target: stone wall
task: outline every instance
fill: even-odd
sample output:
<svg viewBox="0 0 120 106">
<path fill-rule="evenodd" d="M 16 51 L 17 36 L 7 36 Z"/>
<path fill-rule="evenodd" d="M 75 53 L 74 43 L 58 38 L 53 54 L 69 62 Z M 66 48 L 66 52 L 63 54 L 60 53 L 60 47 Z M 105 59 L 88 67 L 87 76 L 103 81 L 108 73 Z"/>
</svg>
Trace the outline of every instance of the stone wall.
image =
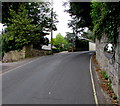
<svg viewBox="0 0 120 106">
<path fill-rule="evenodd" d="M 6 62 L 11 62 L 20 60 L 25 58 L 25 55 L 23 50 L 19 51 L 19 52 L 15 50 L 16 51 L 10 51 L 4 54 L 3 60 L 1 61 Z"/>
<path fill-rule="evenodd" d="M 110 77 L 112 81 L 112 86 L 114 91 L 117 95 L 119 98 L 119 102 L 120 100 L 120 28 L 118 28 L 119 36 L 118 34 L 117 44 L 115 50 L 115 57 L 111 59 L 106 58 L 104 54 L 104 48 L 108 41 L 107 37 L 106 36 L 105 34 L 100 41 L 98 40 L 96 40 L 96 58 L 102 70 L 107 72 L 107 73 Z"/>
<path fill-rule="evenodd" d="M 48 51 L 41 50 L 33 49 L 32 45 L 28 46 L 24 46 L 22 50 L 20 51 L 16 51 L 18 50 L 8 52 L 4 54 L 3 61 L 4 62 L 11 62 L 20 60 L 25 58 L 39 56 L 43 56 L 48 54 Z"/>
</svg>

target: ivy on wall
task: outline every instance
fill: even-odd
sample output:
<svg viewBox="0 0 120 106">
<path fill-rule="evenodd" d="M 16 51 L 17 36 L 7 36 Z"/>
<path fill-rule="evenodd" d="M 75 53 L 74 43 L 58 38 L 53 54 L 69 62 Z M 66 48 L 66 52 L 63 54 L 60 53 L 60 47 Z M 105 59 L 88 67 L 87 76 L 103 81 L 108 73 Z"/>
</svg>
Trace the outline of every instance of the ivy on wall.
<svg viewBox="0 0 120 106">
<path fill-rule="evenodd" d="M 103 34 L 104 36 L 104 32 L 107 35 L 108 39 L 108 41 L 115 44 L 117 41 L 117 35 L 118 37 L 117 29 L 120 25 L 120 2 L 92 2 L 92 6 L 91 4 L 92 9 L 90 15 L 91 13 L 92 21 L 94 26 L 93 29 L 93 33 L 94 37 L 98 39 L 99 41 L 101 38 Z"/>
</svg>

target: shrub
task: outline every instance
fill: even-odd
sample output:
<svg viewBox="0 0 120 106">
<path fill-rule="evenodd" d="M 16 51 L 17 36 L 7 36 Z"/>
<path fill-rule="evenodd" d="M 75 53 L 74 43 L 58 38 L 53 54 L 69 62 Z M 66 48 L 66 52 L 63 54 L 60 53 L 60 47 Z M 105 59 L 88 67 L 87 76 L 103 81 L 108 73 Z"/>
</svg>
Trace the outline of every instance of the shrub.
<svg viewBox="0 0 120 106">
<path fill-rule="evenodd" d="M 60 50 L 59 48 L 54 48 L 53 51 L 53 53 L 57 53 L 61 51 Z"/>
<path fill-rule="evenodd" d="M 107 80 L 108 80 L 108 76 L 106 72 L 104 72 L 106 71 L 102 72 L 103 77 Z"/>
</svg>

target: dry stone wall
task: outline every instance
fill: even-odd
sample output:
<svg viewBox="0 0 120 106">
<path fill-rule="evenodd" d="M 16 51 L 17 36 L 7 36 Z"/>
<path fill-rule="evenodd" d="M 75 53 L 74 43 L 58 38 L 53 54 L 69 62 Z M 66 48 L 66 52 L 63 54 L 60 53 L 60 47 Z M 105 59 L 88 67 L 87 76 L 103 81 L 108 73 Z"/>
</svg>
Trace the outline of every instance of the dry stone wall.
<svg viewBox="0 0 120 106">
<path fill-rule="evenodd" d="M 3 60 L 1 61 L 6 62 L 11 62 L 23 59 L 25 58 L 24 51 L 23 50 L 19 51 L 19 52 L 15 50 L 16 51 L 10 51 L 4 54 Z"/>
<path fill-rule="evenodd" d="M 30 46 L 24 46 L 22 50 L 20 51 L 16 51 L 18 50 L 8 52 L 4 54 L 3 61 L 4 62 L 11 62 L 20 60 L 25 58 L 39 56 L 43 56 L 48 54 L 48 51 L 41 50 L 33 49 L 32 45 L 28 45 Z"/>
<path fill-rule="evenodd" d="M 96 40 L 96 58 L 102 70 L 107 72 L 107 73 L 110 77 L 112 81 L 112 86 L 114 91 L 117 95 L 119 98 L 119 102 L 120 100 L 120 28 L 118 28 L 119 36 L 118 34 L 117 44 L 115 48 L 115 54 L 114 58 L 110 59 L 109 60 L 106 56 L 105 58 L 104 52 L 104 48 L 108 41 L 107 37 L 106 36 L 105 34 L 100 41 L 98 40 Z"/>
</svg>

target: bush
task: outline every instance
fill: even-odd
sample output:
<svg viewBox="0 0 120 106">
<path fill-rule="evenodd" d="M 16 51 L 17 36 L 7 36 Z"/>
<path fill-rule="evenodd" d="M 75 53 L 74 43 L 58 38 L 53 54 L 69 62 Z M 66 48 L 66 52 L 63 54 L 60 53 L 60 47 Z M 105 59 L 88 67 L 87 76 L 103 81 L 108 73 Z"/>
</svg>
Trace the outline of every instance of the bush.
<svg viewBox="0 0 120 106">
<path fill-rule="evenodd" d="M 103 72 L 102 73 L 103 76 L 107 81 L 109 77 L 108 76 L 106 72 L 105 71 Z"/>
<path fill-rule="evenodd" d="M 54 48 L 53 51 L 53 53 L 57 53 L 61 51 L 60 50 L 59 48 Z"/>
</svg>

